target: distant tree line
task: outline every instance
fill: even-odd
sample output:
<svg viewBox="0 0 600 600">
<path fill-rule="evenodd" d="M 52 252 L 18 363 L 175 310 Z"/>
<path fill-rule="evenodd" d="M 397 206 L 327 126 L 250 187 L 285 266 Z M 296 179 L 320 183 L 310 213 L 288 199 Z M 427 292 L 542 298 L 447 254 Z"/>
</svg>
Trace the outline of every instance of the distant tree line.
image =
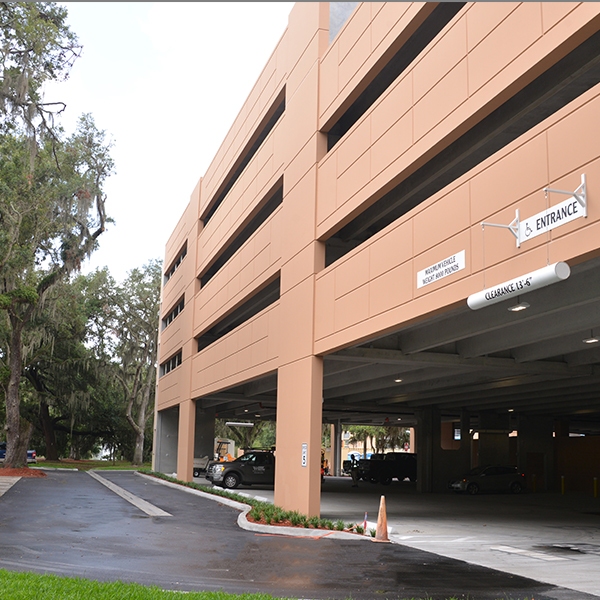
<svg viewBox="0 0 600 600">
<path fill-rule="evenodd" d="M 98 246 L 99 239 L 112 219 L 106 214 L 104 185 L 114 171 L 110 142 L 88 113 L 81 116 L 75 133 L 68 135 L 58 122 L 66 106 L 61 101 L 46 101 L 42 94 L 46 82 L 65 80 L 81 49 L 74 33 L 66 25 L 67 9 L 52 2 L 0 2 L 0 440 L 7 440 L 5 467 L 24 466 L 28 446 L 49 458 L 89 456 L 103 447 L 138 464 L 149 455 L 148 436 L 153 408 L 161 265 L 156 259 L 130 273 L 124 283 L 117 285 L 105 269 L 88 276 L 80 275 L 81 264 Z"/>
</svg>

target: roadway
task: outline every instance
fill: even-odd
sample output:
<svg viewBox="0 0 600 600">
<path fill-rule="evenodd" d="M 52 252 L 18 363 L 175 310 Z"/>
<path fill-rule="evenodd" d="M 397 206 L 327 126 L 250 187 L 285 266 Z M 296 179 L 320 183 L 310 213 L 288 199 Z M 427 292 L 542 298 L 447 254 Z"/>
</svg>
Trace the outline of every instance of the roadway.
<svg viewBox="0 0 600 600">
<path fill-rule="evenodd" d="M 321 517 L 334 520 L 341 519 L 347 522 L 362 522 L 366 511 L 369 529 L 375 529 L 383 495 L 389 539 L 394 543 L 477 565 L 500 570 L 517 576 L 530 577 L 546 583 L 600 596 L 600 499 L 591 494 L 557 493 L 491 494 L 472 496 L 450 492 L 441 494 L 416 494 L 415 485 L 408 482 L 394 482 L 389 487 L 360 481 L 359 488 L 352 488 L 350 477 L 326 477 L 322 486 Z M 272 502 L 273 489 L 251 487 L 235 491 Z M 197 478 L 196 482 L 211 485 L 204 478 Z"/>
<path fill-rule="evenodd" d="M 263 592 L 278 597 L 324 599 L 417 598 L 444 599 L 451 596 L 473 600 L 521 599 L 584 600 L 600 597 L 600 558 L 599 553 L 552 549 L 552 543 L 586 542 L 598 548 L 598 503 L 562 510 L 571 517 L 556 518 L 561 508 L 541 495 L 460 497 L 449 494 L 420 496 L 401 484 L 384 488 L 391 543 L 375 543 L 366 537 L 297 537 L 293 531 L 240 527 L 240 508 L 222 499 L 210 497 L 129 472 L 99 472 L 104 482 L 83 472 L 50 471 L 45 479 L 20 479 L 0 497 L 0 568 L 85 577 L 102 581 L 131 581 L 178 590 L 222 590 L 234 593 Z M 376 521 L 382 490 L 368 484 L 352 489 L 348 478 L 327 478 L 323 487 L 322 517 L 362 523 L 366 511 L 369 521 Z M 538 562 L 562 573 L 549 582 Z M 483 550 L 497 558 L 493 568 L 484 564 Z M 273 491 L 251 489 L 243 491 L 267 498 Z M 523 574 L 513 573 L 517 561 L 524 563 Z M 560 558 L 551 562 L 535 555 Z M 501 519 L 499 507 L 509 512 Z"/>
</svg>

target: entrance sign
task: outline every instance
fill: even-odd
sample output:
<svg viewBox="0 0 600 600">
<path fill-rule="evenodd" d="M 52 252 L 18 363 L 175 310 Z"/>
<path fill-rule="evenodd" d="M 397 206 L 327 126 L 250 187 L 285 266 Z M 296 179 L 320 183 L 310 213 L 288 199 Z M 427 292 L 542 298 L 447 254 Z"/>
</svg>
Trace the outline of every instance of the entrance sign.
<svg viewBox="0 0 600 600">
<path fill-rule="evenodd" d="M 515 212 L 515 218 L 509 225 L 481 222 L 482 230 L 487 226 L 505 228 L 515 237 L 517 247 L 520 248 L 521 243 L 534 238 L 555 228 L 581 217 L 587 217 L 587 194 L 586 175 L 582 173 L 580 186 L 574 192 L 549 188 L 543 190 L 547 199 L 549 193 L 556 193 L 569 196 L 568 199 L 557 205 L 522 221 L 520 219 L 519 208 Z"/>
<path fill-rule="evenodd" d="M 571 197 L 563 202 L 522 221 L 519 224 L 519 237 L 521 242 L 527 241 L 576 219 L 586 216 L 586 212 L 585 207 L 580 204 L 575 197 Z"/>
<path fill-rule="evenodd" d="M 446 277 L 465 268 L 465 251 L 463 250 L 458 253 L 451 256 L 422 270 L 417 273 L 417 288 L 420 288 Z"/>
<path fill-rule="evenodd" d="M 472 310 L 476 310 L 503 301 L 566 279 L 570 276 L 570 268 L 568 264 L 564 262 L 558 262 L 535 271 L 468 296 L 467 303 Z"/>
</svg>

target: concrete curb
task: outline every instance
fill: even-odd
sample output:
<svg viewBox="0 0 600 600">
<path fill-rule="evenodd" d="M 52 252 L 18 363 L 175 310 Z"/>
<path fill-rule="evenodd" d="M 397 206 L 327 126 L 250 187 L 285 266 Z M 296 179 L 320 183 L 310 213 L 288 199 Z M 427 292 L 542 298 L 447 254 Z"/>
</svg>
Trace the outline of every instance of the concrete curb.
<svg viewBox="0 0 600 600">
<path fill-rule="evenodd" d="M 44 471 L 48 471 L 75 472 L 79 472 L 79 469 L 75 468 L 68 468 L 52 467 L 38 466 L 36 467 L 29 467 L 32 469 Z"/>
<path fill-rule="evenodd" d="M 239 527 L 245 530 L 266 535 L 277 535 L 289 537 L 298 537 L 312 539 L 322 539 L 320 538 L 355 540 L 373 540 L 370 536 L 359 535 L 354 533 L 331 530 L 311 529 L 296 527 L 290 527 L 274 525 L 263 525 L 248 521 L 246 516 L 252 507 L 250 505 L 182 485 L 171 482 L 149 475 L 142 473 L 136 472 L 137 475 L 176 489 L 188 492 L 209 500 L 215 501 L 241 511 L 238 517 L 237 522 Z"/>
</svg>

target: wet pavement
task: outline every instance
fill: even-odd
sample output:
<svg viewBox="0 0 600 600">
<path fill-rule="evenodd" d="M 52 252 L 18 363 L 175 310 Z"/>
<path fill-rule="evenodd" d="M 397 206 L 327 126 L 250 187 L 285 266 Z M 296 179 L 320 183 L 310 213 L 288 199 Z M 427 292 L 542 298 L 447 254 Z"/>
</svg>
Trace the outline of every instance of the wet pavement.
<svg viewBox="0 0 600 600">
<path fill-rule="evenodd" d="M 367 538 L 295 537 L 291 531 L 286 535 L 273 534 L 271 530 L 248 531 L 238 525 L 239 510 L 220 500 L 204 497 L 131 472 L 100 472 L 101 477 L 125 490 L 132 498 L 119 495 L 85 472 L 50 471 L 45 479 L 21 479 L 0 497 L 0 568 L 83 577 L 103 581 L 131 581 L 176 590 L 221 590 L 233 593 L 262 592 L 283 598 L 339 599 L 406 598 L 493 600 L 499 599 L 584 600 L 599 597 L 505 572 L 398 543 L 375 543 Z M 136 497 L 163 511 L 171 516 L 152 516 L 134 504 Z M 600 554 L 588 553 L 593 561 L 589 566 L 600 573 Z M 254 494 L 268 495 L 269 491 L 253 490 Z"/>
<path fill-rule="evenodd" d="M 414 483 L 396 482 L 389 486 L 360 482 L 359 488 L 352 488 L 350 478 L 326 477 L 322 488 L 321 517 L 361 523 L 367 511 L 369 526 L 375 528 L 381 496 L 385 497 L 390 539 L 395 543 L 497 570 L 600 597 L 600 499 L 591 493 L 543 493 L 467 495 L 450 492 L 434 494 L 417 494 Z M 272 501 L 274 490 L 247 488 L 238 492 Z"/>
</svg>

